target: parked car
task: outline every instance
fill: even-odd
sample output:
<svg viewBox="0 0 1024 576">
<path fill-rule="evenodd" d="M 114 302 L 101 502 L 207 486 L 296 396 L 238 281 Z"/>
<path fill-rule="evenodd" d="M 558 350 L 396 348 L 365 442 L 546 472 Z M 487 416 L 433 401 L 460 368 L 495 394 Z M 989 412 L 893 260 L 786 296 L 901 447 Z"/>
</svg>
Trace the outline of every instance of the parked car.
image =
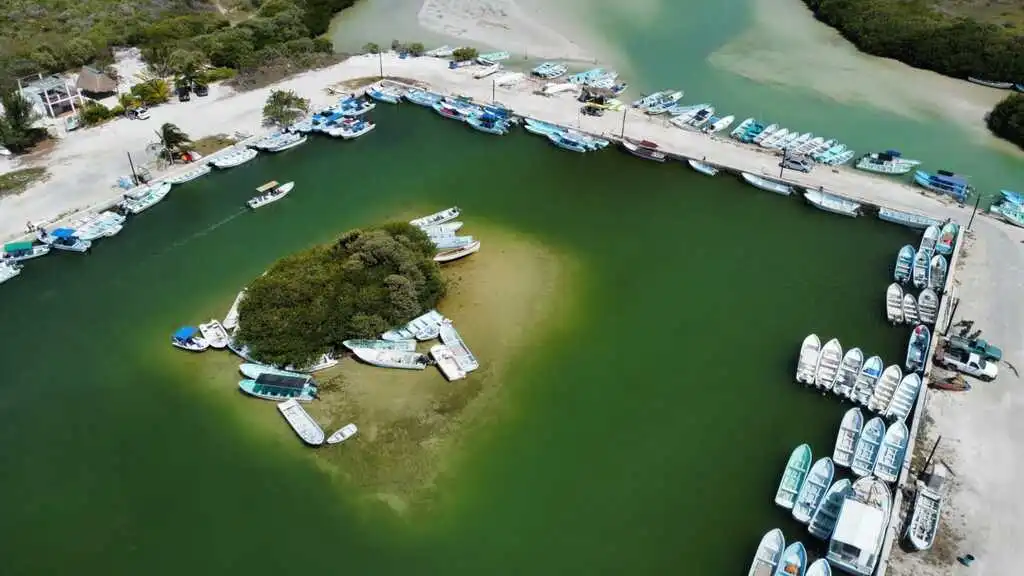
<svg viewBox="0 0 1024 576">
<path fill-rule="evenodd" d="M 789 156 L 782 160 L 779 165 L 785 168 L 802 172 L 807 173 L 811 172 L 814 163 L 805 157 L 795 156 Z"/>
<path fill-rule="evenodd" d="M 204 97 L 208 95 L 209 91 L 208 86 L 205 84 L 200 83 L 196 82 L 198 83 L 193 83 L 192 89 L 196 96 L 200 97 Z"/>
<path fill-rule="evenodd" d="M 125 115 L 130 119 L 135 119 L 144 120 L 149 118 L 150 116 L 149 110 L 145 106 L 141 106 L 136 108 L 130 108 L 125 110 Z"/>
<path fill-rule="evenodd" d="M 176 89 L 177 94 L 180 102 L 185 102 L 190 100 L 191 94 L 191 88 L 188 86 L 183 86 Z"/>
</svg>

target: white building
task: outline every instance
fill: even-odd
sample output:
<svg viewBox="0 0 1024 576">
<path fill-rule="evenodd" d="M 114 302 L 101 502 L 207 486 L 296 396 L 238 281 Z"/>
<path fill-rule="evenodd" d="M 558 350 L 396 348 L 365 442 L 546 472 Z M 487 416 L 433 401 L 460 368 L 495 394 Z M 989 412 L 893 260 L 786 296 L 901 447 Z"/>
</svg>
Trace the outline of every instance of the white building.
<svg viewBox="0 0 1024 576">
<path fill-rule="evenodd" d="M 56 118 L 68 112 L 74 113 L 83 106 L 83 97 L 72 81 L 66 77 L 54 75 L 45 77 L 38 73 L 35 77 L 18 79 L 19 91 L 32 104 L 38 114 L 45 118 Z"/>
</svg>

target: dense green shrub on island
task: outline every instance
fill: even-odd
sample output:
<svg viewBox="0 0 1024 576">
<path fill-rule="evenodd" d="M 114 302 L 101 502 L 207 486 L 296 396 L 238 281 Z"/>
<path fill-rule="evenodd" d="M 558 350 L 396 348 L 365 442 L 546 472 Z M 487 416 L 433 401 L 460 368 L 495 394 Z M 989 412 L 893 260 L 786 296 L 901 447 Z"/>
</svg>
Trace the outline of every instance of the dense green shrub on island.
<svg viewBox="0 0 1024 576">
<path fill-rule="evenodd" d="M 1012 94 L 996 106 L 987 116 L 986 121 L 988 128 L 996 135 L 1014 143 L 1024 149 L 1024 94 Z"/>
<path fill-rule="evenodd" d="M 438 264 L 433 261 L 434 247 L 422 230 L 405 223 L 392 223 L 370 229 L 349 231 L 332 244 L 312 248 L 280 260 L 252 283 L 239 307 L 238 341 L 249 346 L 253 356 L 260 361 L 280 365 L 304 365 L 328 350 L 342 349 L 342 341 L 351 338 L 373 338 L 392 327 L 403 324 L 437 305 L 446 290 Z"/>
</svg>

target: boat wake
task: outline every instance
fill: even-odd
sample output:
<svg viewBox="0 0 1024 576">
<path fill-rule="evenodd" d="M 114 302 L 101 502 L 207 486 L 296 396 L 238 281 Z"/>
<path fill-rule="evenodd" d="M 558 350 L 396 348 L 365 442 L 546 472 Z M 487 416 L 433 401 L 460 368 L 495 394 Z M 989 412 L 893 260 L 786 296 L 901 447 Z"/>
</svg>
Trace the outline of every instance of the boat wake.
<svg viewBox="0 0 1024 576">
<path fill-rule="evenodd" d="M 155 254 L 158 256 L 165 254 L 185 245 L 193 240 L 204 236 L 235 219 L 240 216 L 249 212 L 249 210 L 242 208 L 236 212 L 204 229 L 197 232 L 175 242 L 170 245 L 164 250 Z"/>
</svg>

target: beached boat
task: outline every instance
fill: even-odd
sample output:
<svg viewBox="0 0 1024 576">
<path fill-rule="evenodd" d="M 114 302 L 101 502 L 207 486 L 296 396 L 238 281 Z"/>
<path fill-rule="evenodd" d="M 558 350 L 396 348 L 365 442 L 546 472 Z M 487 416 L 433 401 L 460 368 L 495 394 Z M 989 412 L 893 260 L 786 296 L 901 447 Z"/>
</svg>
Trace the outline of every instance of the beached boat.
<svg viewBox="0 0 1024 576">
<path fill-rule="evenodd" d="M 852 574 L 867 576 L 874 574 L 884 540 L 892 508 L 892 496 L 887 486 L 882 482 L 874 478 L 862 478 L 853 483 L 852 494 L 844 500 L 829 546 L 826 558 L 834 566 Z"/>
<path fill-rule="evenodd" d="M 834 384 L 832 390 L 835 394 L 842 397 L 849 398 L 854 388 L 856 379 L 861 371 L 864 361 L 864 356 L 862 350 L 855 347 L 846 352 L 843 358 Z"/>
<path fill-rule="evenodd" d="M 941 226 L 939 237 L 934 248 L 938 254 L 947 256 L 951 255 L 953 251 L 959 231 L 959 225 L 952 221 L 948 221 Z"/>
<path fill-rule="evenodd" d="M 875 387 L 883 371 L 884 365 L 879 356 L 872 356 L 866 360 L 855 383 L 853 391 L 849 397 L 849 399 L 859 404 L 866 406 L 872 397 Z"/>
<path fill-rule="evenodd" d="M 473 77 L 477 79 L 481 79 L 494 74 L 502 69 L 501 63 L 489 63 L 491 64 L 484 65 L 473 73 Z"/>
<path fill-rule="evenodd" d="M 822 540 L 828 540 L 832 535 L 836 522 L 844 501 L 853 492 L 851 480 L 847 479 L 841 479 L 833 483 L 825 495 L 821 504 L 815 512 L 808 527 L 809 533 Z"/>
<path fill-rule="evenodd" d="M 125 195 L 125 199 L 120 203 L 124 209 L 133 214 L 138 214 L 150 208 L 165 198 L 171 189 L 171 185 L 168 181 L 137 188 Z"/>
<path fill-rule="evenodd" d="M 905 364 L 906 369 L 910 371 L 923 372 L 931 338 L 930 330 L 925 325 L 919 324 L 914 330 L 909 339 L 907 349 Z"/>
<path fill-rule="evenodd" d="M 907 375 L 902 379 L 885 411 L 884 416 L 892 420 L 904 420 L 913 408 L 915 404 L 922 385 L 922 379 L 917 373 L 912 373 Z"/>
<path fill-rule="evenodd" d="M 479 368 L 479 362 L 468 348 L 450 320 L 446 319 L 441 323 L 439 335 L 441 342 L 451 350 L 460 369 L 466 372 L 471 372 Z"/>
<path fill-rule="evenodd" d="M 760 189 L 782 195 L 788 196 L 793 192 L 792 188 L 788 185 L 778 182 L 770 180 L 754 175 L 745 172 L 741 172 L 741 177 L 748 183 Z"/>
<path fill-rule="evenodd" d="M 909 431 L 904 421 L 899 420 L 889 426 L 883 439 L 874 468 L 874 475 L 881 480 L 891 483 L 896 482 L 904 463 L 909 439 Z"/>
<path fill-rule="evenodd" d="M 875 386 L 871 397 L 867 403 L 867 408 L 873 412 L 880 413 L 884 412 L 891 400 L 899 383 L 903 377 L 902 369 L 897 365 L 889 365 L 882 373 Z"/>
<path fill-rule="evenodd" d="M 912 282 L 915 287 L 920 288 L 924 288 L 928 286 L 930 281 L 930 251 L 919 250 L 915 255 L 914 263 L 912 273 Z"/>
<path fill-rule="evenodd" d="M 363 348 L 355 348 L 352 351 L 359 359 L 369 364 L 385 368 L 407 369 L 414 370 L 422 370 L 429 364 L 429 360 L 427 356 L 416 352 L 410 352 L 394 350 L 367 349 Z"/>
<path fill-rule="evenodd" d="M 223 327 L 229 330 L 233 330 L 237 327 L 239 315 L 238 310 L 239 305 L 245 295 L 246 290 L 244 289 L 238 293 L 222 323 Z"/>
<path fill-rule="evenodd" d="M 123 230 L 123 226 L 126 221 L 126 217 L 118 212 L 110 211 L 104 211 L 104 212 L 90 216 L 84 218 L 75 222 L 69 226 L 75 230 L 75 234 L 79 239 L 91 241 L 104 237 L 111 237 Z"/>
<path fill-rule="evenodd" d="M 759 144 L 780 129 L 778 124 L 771 124 L 765 128 L 752 139 L 751 143 L 755 144 Z"/>
<path fill-rule="evenodd" d="M 629 153 L 637 157 L 657 162 L 664 162 L 667 157 L 664 153 L 656 149 L 657 144 L 646 140 L 635 143 L 624 140 L 620 143 Z"/>
<path fill-rule="evenodd" d="M 688 159 L 687 162 L 691 168 L 703 174 L 710 176 L 715 176 L 719 170 L 711 164 L 697 161 L 692 159 Z"/>
<path fill-rule="evenodd" d="M 785 546 L 784 535 L 780 529 L 776 528 L 769 531 L 762 537 L 752 561 L 750 568 L 748 571 L 748 576 L 773 576 Z"/>
<path fill-rule="evenodd" d="M 801 542 L 794 542 L 784 550 L 777 567 L 774 576 L 804 576 L 807 561 L 806 550 Z"/>
<path fill-rule="evenodd" d="M 804 195 L 806 200 L 818 209 L 840 215 L 851 217 L 856 217 L 860 215 L 861 206 L 859 203 L 815 189 L 805 189 Z"/>
<path fill-rule="evenodd" d="M 553 62 L 545 62 L 534 68 L 531 72 L 532 75 L 545 79 L 552 79 L 560 77 L 567 73 L 567 68 L 564 64 Z"/>
<path fill-rule="evenodd" d="M 917 296 L 917 305 L 920 322 L 925 324 L 934 325 L 936 321 L 939 304 L 939 299 L 935 292 L 930 288 L 926 288 Z"/>
<path fill-rule="evenodd" d="M 51 246 L 47 244 L 36 244 L 30 241 L 8 243 L 4 245 L 3 253 L 0 253 L 0 262 L 11 263 L 19 262 L 45 256 L 51 251 Z"/>
<path fill-rule="evenodd" d="M 340 137 L 345 140 L 354 139 L 364 135 L 375 129 L 375 123 L 362 120 L 357 120 L 353 121 L 344 121 L 327 131 L 328 135 L 334 137 Z"/>
<path fill-rule="evenodd" d="M 854 455 L 850 468 L 857 475 L 862 477 L 870 475 L 873 471 L 885 432 L 885 424 L 882 418 L 876 417 L 868 421 L 863 428 L 854 450 Z"/>
<path fill-rule="evenodd" d="M 37 239 L 42 243 L 49 246 L 54 249 L 82 253 L 86 252 L 91 248 L 92 242 L 87 240 L 83 240 L 78 237 L 73 229 L 65 228 L 58 228 L 49 232 L 42 228 L 37 231 Z"/>
<path fill-rule="evenodd" d="M 244 364 L 240 367 L 246 377 L 239 381 L 239 387 L 242 392 L 254 397 L 277 402 L 288 400 L 307 402 L 314 400 L 318 392 L 316 384 L 308 375 L 292 372 L 278 370 L 270 367 L 254 363 Z"/>
<path fill-rule="evenodd" d="M 904 293 L 903 289 L 899 284 L 894 282 L 887 287 L 886 291 L 885 302 L 886 316 L 888 321 L 892 324 L 899 324 L 903 323 L 904 319 L 902 304 Z"/>
<path fill-rule="evenodd" d="M 446 263 L 454 261 L 478 252 L 480 250 L 481 244 L 479 240 L 477 240 L 467 245 L 460 247 L 439 252 L 434 258 L 435 261 L 441 263 Z"/>
<path fill-rule="evenodd" d="M 934 463 L 924 476 L 925 481 L 918 480 L 914 504 L 914 508 L 906 530 L 906 539 L 914 549 L 921 551 L 930 549 L 934 543 L 946 490 L 945 484 L 947 469 L 942 463 Z"/>
<path fill-rule="evenodd" d="M 443 45 L 443 46 L 424 52 L 425 56 L 440 58 L 446 58 L 451 56 L 454 52 L 455 48 L 451 47 L 448 45 Z"/>
<path fill-rule="evenodd" d="M 944 255 L 936 254 L 930 259 L 928 286 L 937 293 L 942 293 L 945 287 L 948 269 L 948 264 Z"/>
<path fill-rule="evenodd" d="M 446 236 L 455 235 L 455 233 L 463 227 L 464 223 L 459 221 L 445 223 L 419 227 L 429 236 Z"/>
<path fill-rule="evenodd" d="M 969 82 L 995 89 L 1008 90 L 1014 88 L 1014 82 L 1009 82 L 993 81 L 975 78 L 976 77 L 968 77 Z"/>
<path fill-rule="evenodd" d="M 465 378 L 467 374 L 460 366 L 452 349 L 443 344 L 438 344 L 430 347 L 430 355 L 447 380 L 453 381 Z"/>
<path fill-rule="evenodd" d="M 911 293 L 904 293 L 902 306 L 903 310 L 904 323 L 910 325 L 915 325 L 920 319 L 920 313 L 918 307 L 917 301 Z"/>
<path fill-rule="evenodd" d="M 0 261 L 0 284 L 9 280 L 19 275 L 22 269 L 22 265 L 12 261 Z"/>
<path fill-rule="evenodd" d="M 524 73 L 514 72 L 509 72 L 496 76 L 493 80 L 494 85 L 498 87 L 507 87 L 516 85 L 525 78 Z"/>
<path fill-rule="evenodd" d="M 831 566 L 825 559 L 821 558 L 813 562 L 807 569 L 805 576 L 832 576 Z"/>
<path fill-rule="evenodd" d="M 199 352 L 207 350 L 210 346 L 208 342 L 200 336 L 197 335 L 199 332 L 197 328 L 192 326 L 186 326 L 179 329 L 172 334 L 171 342 L 174 347 L 190 351 Z"/>
<path fill-rule="evenodd" d="M 179 185 L 197 179 L 210 173 L 213 169 L 208 165 L 203 163 L 203 165 L 181 173 L 165 178 L 164 181 L 172 184 L 173 185 Z"/>
<path fill-rule="evenodd" d="M 915 167 L 922 163 L 919 161 L 902 158 L 899 152 L 890 150 L 890 151 L 879 153 L 873 153 L 865 155 L 855 164 L 855 168 L 876 173 L 891 175 L 901 175 L 906 174 L 915 169 Z"/>
<path fill-rule="evenodd" d="M 902 247 L 898 253 L 894 271 L 894 278 L 897 282 L 906 283 L 911 280 L 916 254 L 916 250 L 913 246 L 908 244 Z"/>
<path fill-rule="evenodd" d="M 284 184 L 279 184 L 275 181 L 271 181 L 257 188 L 258 196 L 254 197 L 247 202 L 248 207 L 252 209 L 256 209 L 277 201 L 287 195 L 295 186 L 294 182 L 288 182 Z"/>
<path fill-rule="evenodd" d="M 431 310 L 407 322 L 405 326 L 387 331 L 381 335 L 381 339 L 390 342 L 400 342 L 410 340 L 429 340 L 438 337 L 440 331 L 440 327 L 445 318 L 437 310 Z M 374 348 L 382 349 L 385 347 L 375 347 Z"/>
<path fill-rule="evenodd" d="M 349 423 L 330 435 L 327 439 L 327 444 L 332 445 L 341 443 L 357 434 L 358 430 L 357 426 L 353 423 Z"/>
<path fill-rule="evenodd" d="M 815 334 L 809 334 L 803 341 L 800 348 L 797 365 L 795 378 L 797 382 L 809 385 L 814 383 L 816 373 L 821 349 L 821 345 L 819 337 Z"/>
<path fill-rule="evenodd" d="M 447 223 L 454 220 L 460 216 L 461 212 L 457 205 L 430 215 L 411 220 L 409 223 L 420 228 L 425 228 Z"/>
<path fill-rule="evenodd" d="M 311 446 L 318 446 L 324 443 L 324 432 L 316 422 L 305 410 L 297 400 L 293 399 L 289 399 L 276 405 L 278 410 L 296 433 L 305 443 Z"/>
<path fill-rule="evenodd" d="M 262 376 L 276 376 L 294 378 L 302 381 L 305 386 L 315 386 L 315 384 L 309 375 L 289 370 L 284 370 L 256 362 L 247 362 L 239 365 L 239 370 L 246 379 L 254 380 Z"/>
<path fill-rule="evenodd" d="M 247 148 L 238 148 L 230 151 L 217 154 L 214 158 L 208 160 L 211 165 L 219 169 L 225 169 L 238 166 L 252 160 L 258 156 L 258 150 Z"/>
<path fill-rule="evenodd" d="M 285 370 L 303 373 L 312 373 L 331 368 L 338 365 L 340 361 L 331 353 L 327 352 L 322 354 L 310 363 L 306 365 L 299 367 L 292 365 L 285 366 Z"/>
<path fill-rule="evenodd" d="M 405 351 L 415 351 L 417 343 L 415 339 L 388 341 L 390 340 L 356 339 L 350 339 L 342 342 L 343 345 L 350 350 L 357 348 L 392 350 Z"/>
<path fill-rule="evenodd" d="M 822 348 L 815 371 L 815 385 L 819 388 L 830 391 L 838 375 L 843 355 L 841 345 L 838 339 L 833 338 L 826 343 Z"/>
<path fill-rule="evenodd" d="M 801 487 L 796 499 L 792 512 L 794 519 L 805 524 L 809 523 L 815 511 L 820 505 L 825 493 L 833 481 L 835 470 L 833 460 L 829 457 L 824 457 L 814 463 Z"/>
<path fill-rule="evenodd" d="M 775 497 L 775 503 L 783 508 L 792 509 L 810 468 L 812 457 L 811 449 L 808 444 L 802 444 L 793 450 L 788 460 Z"/>
<path fill-rule="evenodd" d="M 207 323 L 203 323 L 198 326 L 203 339 L 207 341 L 212 348 L 219 349 L 225 349 L 230 339 L 225 327 L 217 319 L 212 319 Z"/>
<path fill-rule="evenodd" d="M 911 228 L 925 230 L 928 226 L 940 224 L 940 221 L 929 217 L 903 211 L 895 210 L 887 208 L 879 208 L 879 218 L 885 221 L 906 226 Z"/>
<path fill-rule="evenodd" d="M 864 424 L 864 418 L 860 408 L 852 408 L 845 413 L 838 432 L 832 458 L 836 465 L 849 468 L 852 464 L 854 451 L 862 429 Z"/>
</svg>

